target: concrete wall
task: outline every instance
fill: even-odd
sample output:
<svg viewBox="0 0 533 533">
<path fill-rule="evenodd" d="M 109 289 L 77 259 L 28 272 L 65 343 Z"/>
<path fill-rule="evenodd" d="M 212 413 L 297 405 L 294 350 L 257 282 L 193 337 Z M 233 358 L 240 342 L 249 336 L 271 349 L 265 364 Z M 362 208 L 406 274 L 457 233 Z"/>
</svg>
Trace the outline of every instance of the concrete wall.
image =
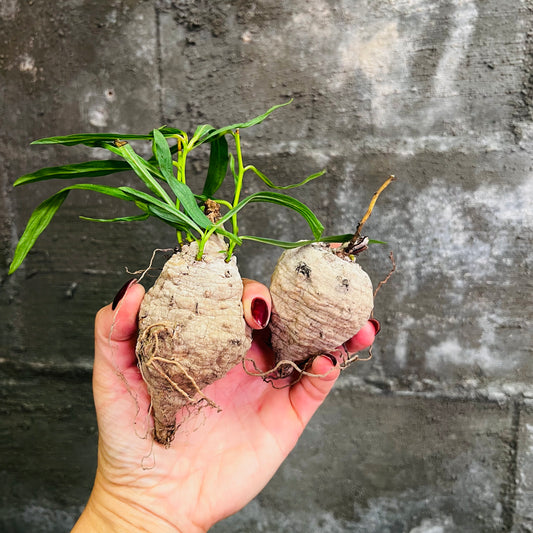
<svg viewBox="0 0 533 533">
<path fill-rule="evenodd" d="M 400 178 L 383 195 L 365 230 L 390 244 L 372 248 L 361 261 L 377 283 L 389 271 L 388 251 L 394 251 L 398 272 L 376 297 L 376 315 L 384 324 L 371 361 L 354 365 L 344 373 L 334 391 L 276 477 L 250 505 L 212 530 L 222 532 L 533 532 L 533 372 L 531 318 L 533 43 L 533 2 L 529 0 L 295 0 L 291 1 L 59 0 L 52 2 L 2 0 L 0 7 L 0 263 L 1 495 L 0 530 L 66 532 L 87 499 L 95 467 L 96 431 L 91 392 L 92 320 L 98 308 L 108 302 L 126 279 L 125 267 L 135 270 L 146 265 L 154 247 L 174 246 L 172 232 L 157 223 L 104 226 L 78 220 L 77 215 L 119 216 L 128 209 L 88 193 L 73 194 L 16 275 L 7 278 L 7 266 L 27 218 L 37 203 L 60 188 L 53 182 L 13 189 L 17 176 L 37 168 L 94 157 L 88 149 L 28 147 L 33 138 L 84 131 L 147 131 L 164 123 L 189 130 L 201 122 L 224 125 L 252 117 L 292 97 L 294 103 L 243 135 L 245 156 L 278 183 L 290 183 L 325 167 L 328 175 L 296 193 L 323 218 L 328 234 L 353 230 L 375 189 L 390 172 Z M 308 236 L 300 220 L 281 209 L 269 212 L 258 205 L 242 220 L 243 231 L 292 240 Z M 279 251 L 248 244 L 239 252 L 242 274 L 267 282 Z M 188 169 L 199 179 L 207 164 L 200 153 Z M 246 190 L 258 190 L 259 184 L 251 178 Z"/>
</svg>

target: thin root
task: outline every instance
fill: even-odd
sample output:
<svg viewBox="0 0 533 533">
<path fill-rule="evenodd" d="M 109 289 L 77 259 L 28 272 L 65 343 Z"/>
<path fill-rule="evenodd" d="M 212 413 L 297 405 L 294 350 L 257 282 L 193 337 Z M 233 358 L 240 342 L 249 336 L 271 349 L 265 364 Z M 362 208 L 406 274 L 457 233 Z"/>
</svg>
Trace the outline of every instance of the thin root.
<svg viewBox="0 0 533 533">
<path fill-rule="evenodd" d="M 392 250 L 389 254 L 389 257 L 391 261 L 392 265 L 391 269 L 387 275 L 384 280 L 380 281 L 375 290 L 373 296 L 376 297 L 376 295 L 383 285 L 385 285 L 389 280 L 396 269 L 396 264 Z"/>
<path fill-rule="evenodd" d="M 155 340 L 150 349 L 150 353 L 145 352 L 146 346 L 145 339 L 152 333 L 153 329 L 169 329 L 168 324 L 162 323 L 157 323 L 150 326 L 144 330 L 141 340 L 142 348 L 143 352 L 146 356 L 143 362 L 146 366 L 150 366 L 156 370 L 171 386 L 175 390 L 181 394 L 186 399 L 189 404 L 198 403 L 204 401 L 210 406 L 220 411 L 220 407 L 207 397 L 201 390 L 193 377 L 188 372 L 182 364 L 178 361 L 165 358 L 156 355 L 159 351 L 159 336 L 156 334 L 150 337 Z M 176 366 L 184 377 L 189 381 L 196 394 L 201 398 L 197 400 L 176 384 L 158 363 L 162 363 Z"/>
<path fill-rule="evenodd" d="M 320 374 L 316 374 L 306 370 L 311 367 L 315 358 L 321 355 L 317 355 L 309 358 L 304 364 L 303 368 L 293 361 L 287 360 L 280 360 L 273 368 L 266 371 L 261 371 L 257 366 L 254 360 L 250 358 L 243 358 L 242 363 L 244 371 L 250 376 L 262 378 L 265 382 L 271 384 L 274 389 L 281 389 L 291 387 L 300 381 L 304 376 L 320 378 L 326 377 L 334 370 L 335 366 L 332 366 L 326 373 Z M 344 344 L 342 346 L 344 353 L 341 357 L 339 366 L 341 370 L 344 370 L 353 363 L 357 361 L 369 361 L 372 357 L 372 347 L 369 348 L 369 356 L 365 358 L 361 358 L 357 355 L 350 355 Z M 285 366 L 289 366 L 298 372 L 298 376 L 290 382 L 280 386 L 276 386 L 275 382 L 279 380 L 284 379 L 289 376 L 275 376 L 276 371 Z M 246 362 L 251 362 L 255 371 L 250 371 L 246 366 Z"/>
<path fill-rule="evenodd" d="M 134 272 L 128 271 L 130 270 L 126 268 L 127 273 L 131 275 L 140 275 L 139 279 L 136 281 L 140 282 L 145 275 L 152 269 L 152 265 L 154 261 L 156 253 L 159 252 L 173 252 L 177 251 L 173 248 L 168 248 L 166 249 L 156 249 L 153 251 L 151 259 L 149 264 L 147 268 L 143 270 L 134 271 Z"/>
</svg>

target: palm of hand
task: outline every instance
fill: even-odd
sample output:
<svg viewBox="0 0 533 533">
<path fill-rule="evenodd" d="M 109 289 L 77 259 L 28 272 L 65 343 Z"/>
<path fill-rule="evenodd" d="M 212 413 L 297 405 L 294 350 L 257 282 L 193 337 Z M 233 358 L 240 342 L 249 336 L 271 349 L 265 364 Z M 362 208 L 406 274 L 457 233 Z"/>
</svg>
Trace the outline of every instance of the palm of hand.
<svg viewBox="0 0 533 533">
<path fill-rule="evenodd" d="M 263 488 L 296 443 L 305 426 L 331 388 L 339 372 L 328 358 L 316 358 L 311 372 L 328 375 L 323 379 L 306 377 L 290 388 L 276 389 L 259 378 L 248 375 L 240 365 L 231 370 L 226 376 L 205 389 L 204 393 L 222 409 L 220 413 L 208 406 L 184 420 L 170 448 L 166 449 L 152 442 L 150 431 L 149 397 L 135 360 L 136 316 L 144 291 L 139 285 L 133 285 L 114 314 L 109 305 L 98 313 L 96 324 L 96 352 L 93 383 L 99 430 L 99 462 L 95 486 L 100 485 L 107 491 L 136 506 L 142 505 L 145 510 L 169 525 L 184 524 L 187 531 L 205 531 L 213 524 L 243 507 Z M 259 367 L 270 368 L 272 359 L 270 349 L 259 340 L 255 338 L 247 357 L 253 358 Z"/>
</svg>

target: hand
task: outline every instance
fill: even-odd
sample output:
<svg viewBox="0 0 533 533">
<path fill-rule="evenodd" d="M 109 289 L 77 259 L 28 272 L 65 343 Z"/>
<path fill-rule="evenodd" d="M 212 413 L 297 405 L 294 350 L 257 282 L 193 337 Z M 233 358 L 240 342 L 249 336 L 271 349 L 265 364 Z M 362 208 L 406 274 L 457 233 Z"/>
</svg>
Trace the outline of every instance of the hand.
<svg viewBox="0 0 533 533">
<path fill-rule="evenodd" d="M 242 508 L 261 491 L 293 448 L 309 420 L 330 391 L 340 371 L 329 357 L 317 357 L 309 372 L 326 376 L 321 378 L 305 376 L 291 387 L 276 389 L 261 379 L 247 374 L 241 365 L 236 365 L 227 375 L 205 389 L 205 394 L 222 408 L 220 413 L 209 407 L 184 419 L 170 447 L 166 449 L 152 441 L 149 411 L 150 400 L 136 363 L 135 348 L 137 331 L 136 316 L 145 291 L 140 284 L 133 283 L 127 289 L 115 310 L 109 304 L 98 312 L 95 325 L 95 352 L 93 387 L 99 432 L 97 473 L 89 501 L 73 531 L 175 531 L 191 533 L 207 531 L 212 525 Z M 243 303 L 247 323 L 256 330 L 268 320 L 271 304 L 268 289 L 257 282 L 245 280 Z M 271 351 L 257 330 L 248 357 L 253 358 L 258 368 L 271 369 L 273 358 Z M 371 321 L 346 345 L 352 353 L 366 348 L 373 342 L 376 329 Z"/>
</svg>

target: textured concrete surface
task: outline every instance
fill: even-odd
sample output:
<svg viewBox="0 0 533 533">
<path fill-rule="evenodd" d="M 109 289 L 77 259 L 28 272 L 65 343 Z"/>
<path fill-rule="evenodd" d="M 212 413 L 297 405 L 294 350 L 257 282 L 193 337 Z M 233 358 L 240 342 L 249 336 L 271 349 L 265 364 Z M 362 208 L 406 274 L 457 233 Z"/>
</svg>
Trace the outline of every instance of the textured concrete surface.
<svg viewBox="0 0 533 533">
<path fill-rule="evenodd" d="M 373 248 L 360 260 L 376 283 L 390 270 L 389 251 L 393 250 L 398 271 L 376 298 L 376 316 L 384 324 L 371 361 L 357 364 L 344 373 L 332 397 L 314 419 L 297 448 L 267 488 L 241 512 L 216 526 L 213 531 L 426 532 L 533 531 L 533 383 L 531 282 L 533 150 L 533 3 L 529 0 L 404 0 L 215 2 L 184 0 L 60 0 L 54 2 L 0 1 L 0 379 L 2 383 L 0 529 L 7 531 L 66 531 L 87 499 L 95 467 L 96 433 L 90 386 L 93 315 L 130 276 L 124 271 L 145 267 L 154 248 L 174 246 L 172 232 L 156 223 L 104 226 L 78 220 L 77 215 L 120 216 L 128 208 L 84 192 L 73 193 L 17 274 L 7 277 L 7 266 L 31 209 L 60 187 L 52 182 L 13 190 L 15 178 L 37 168 L 95 157 L 88 149 L 29 147 L 29 141 L 43 136 L 84 131 L 147 131 L 164 123 L 191 131 L 198 123 L 228 124 L 254 116 L 293 97 L 294 103 L 242 135 L 245 158 L 278 183 L 291 183 L 325 167 L 327 175 L 295 193 L 318 213 L 330 234 L 353 230 L 376 187 L 392 172 L 400 178 L 382 195 L 365 231 L 389 244 Z M 240 222 L 244 233 L 291 239 L 307 238 L 305 225 L 289 212 L 254 205 Z M 250 243 L 238 252 L 242 274 L 267 282 L 279 251 Z M 206 167 L 205 152 L 190 160 L 190 182 L 199 186 Z M 251 177 L 244 192 L 259 191 L 261 183 Z"/>
</svg>

